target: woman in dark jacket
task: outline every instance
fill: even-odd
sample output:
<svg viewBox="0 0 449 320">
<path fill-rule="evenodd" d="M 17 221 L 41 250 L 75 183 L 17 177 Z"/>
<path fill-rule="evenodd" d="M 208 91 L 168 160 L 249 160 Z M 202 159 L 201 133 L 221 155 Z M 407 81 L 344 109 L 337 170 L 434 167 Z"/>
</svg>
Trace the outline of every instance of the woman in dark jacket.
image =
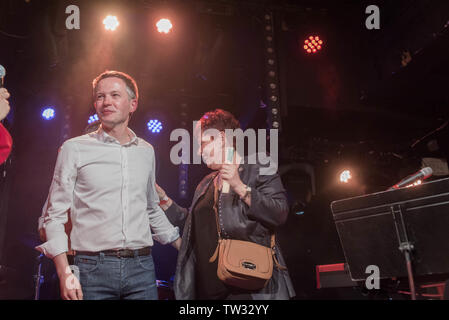
<svg viewBox="0 0 449 320">
<path fill-rule="evenodd" d="M 217 277 L 217 259 L 213 262 L 208 262 L 217 247 L 218 238 L 216 216 L 213 208 L 215 187 L 219 189 L 218 224 L 223 238 L 249 241 L 269 247 L 271 236 L 277 227 L 287 221 L 288 207 L 285 192 L 278 174 L 260 175 L 261 165 L 244 163 L 238 160 L 233 164 L 226 164 L 213 158 L 213 151 L 209 156 L 204 153 L 214 142 L 208 141 L 204 131 L 211 128 L 219 131 L 223 142 L 225 138 L 224 130 L 240 128 L 239 122 L 228 112 L 218 109 L 204 115 L 199 122 L 201 126 L 201 154 L 208 167 L 215 171 L 204 178 L 197 187 L 189 210 L 182 208 L 166 197 L 165 192 L 159 188 L 160 197 L 165 199 L 161 204 L 171 222 L 176 225 L 184 225 L 182 244 L 178 254 L 174 287 L 176 299 L 290 299 L 295 295 L 287 269 L 274 264 L 272 277 L 264 288 L 251 291 L 228 286 Z M 275 250 L 277 260 L 281 266 L 286 266 L 277 244 Z M 221 192 L 222 187 L 226 182 L 229 186 L 229 193 Z M 222 152 L 224 156 L 224 143 L 221 143 Z"/>
</svg>

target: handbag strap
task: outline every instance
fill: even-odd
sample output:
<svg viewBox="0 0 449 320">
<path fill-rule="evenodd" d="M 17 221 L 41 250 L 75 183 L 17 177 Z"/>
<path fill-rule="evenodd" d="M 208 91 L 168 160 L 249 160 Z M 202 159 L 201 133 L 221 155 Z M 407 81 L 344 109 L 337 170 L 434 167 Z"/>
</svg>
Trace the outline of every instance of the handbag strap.
<svg viewBox="0 0 449 320">
<path fill-rule="evenodd" d="M 218 183 L 219 173 L 214 179 L 213 184 L 214 182 L 214 202 L 213 207 L 215 215 L 217 228 L 218 237 L 218 241 L 217 246 L 212 256 L 209 260 L 209 262 L 214 262 L 216 259 L 218 255 L 219 249 L 220 244 L 223 239 L 221 235 L 221 231 L 219 223 L 218 210 L 218 204 L 219 190 Z M 274 232 L 271 236 L 271 240 L 270 247 L 272 252 L 272 256 L 276 266 L 281 270 L 287 270 L 287 268 L 281 265 L 280 264 L 277 259 L 275 249 L 275 235 Z"/>
<path fill-rule="evenodd" d="M 210 263 L 214 262 L 216 259 L 218 255 L 219 249 L 220 244 L 222 240 L 221 231 L 219 224 L 218 217 L 218 188 L 218 178 L 219 174 L 217 174 L 213 181 L 214 189 L 214 201 L 213 208 L 215 216 L 217 230 L 218 236 L 218 241 L 217 246 L 214 252 L 214 253 L 209 260 Z"/>
<path fill-rule="evenodd" d="M 281 265 L 278 260 L 276 255 L 275 246 L 275 235 L 274 232 L 271 236 L 271 246 L 273 259 L 278 269 L 283 270 L 287 270 L 287 268 Z"/>
</svg>

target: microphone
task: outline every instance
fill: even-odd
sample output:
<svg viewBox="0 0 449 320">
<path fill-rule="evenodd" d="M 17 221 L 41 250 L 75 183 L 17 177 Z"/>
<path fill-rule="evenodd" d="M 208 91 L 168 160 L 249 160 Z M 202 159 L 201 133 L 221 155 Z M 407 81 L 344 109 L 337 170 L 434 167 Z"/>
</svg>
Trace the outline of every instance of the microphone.
<svg viewBox="0 0 449 320">
<path fill-rule="evenodd" d="M 430 167 L 426 167 L 411 175 L 405 178 L 393 186 L 388 189 L 387 191 L 404 187 L 413 183 L 417 180 L 420 179 L 424 180 L 431 176 L 433 172 L 432 168 Z"/>
<path fill-rule="evenodd" d="M 225 162 L 229 164 L 230 164 L 233 162 L 234 156 L 234 149 L 231 147 L 227 147 L 225 151 Z M 223 180 L 222 189 L 222 193 L 229 193 L 229 191 L 230 187 L 228 182 L 224 181 Z"/>
<path fill-rule="evenodd" d="M 1 89 L 4 85 L 4 78 L 6 74 L 6 70 L 5 69 L 1 64 L 0 67 L 0 87 Z"/>
</svg>

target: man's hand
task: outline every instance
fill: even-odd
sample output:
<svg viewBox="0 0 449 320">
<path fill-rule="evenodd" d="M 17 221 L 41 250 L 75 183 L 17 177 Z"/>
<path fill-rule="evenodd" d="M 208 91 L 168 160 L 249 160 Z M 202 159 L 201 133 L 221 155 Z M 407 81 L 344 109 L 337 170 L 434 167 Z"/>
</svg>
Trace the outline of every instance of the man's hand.
<svg viewBox="0 0 449 320">
<path fill-rule="evenodd" d="M 8 101 L 7 99 L 11 96 L 5 88 L 0 88 L 0 121 L 4 119 L 6 117 L 10 110 L 10 106 Z"/>
<path fill-rule="evenodd" d="M 77 277 L 71 271 L 70 267 L 67 267 L 67 272 L 60 276 L 59 275 L 60 285 L 60 290 L 62 299 L 67 300 L 83 300 L 83 295 L 80 283 Z"/>
<path fill-rule="evenodd" d="M 81 286 L 77 277 L 73 274 L 68 262 L 66 252 L 55 257 L 53 260 L 55 264 L 60 284 L 60 288 L 61 298 L 65 300 L 83 300 L 83 295 L 82 291 Z"/>
</svg>

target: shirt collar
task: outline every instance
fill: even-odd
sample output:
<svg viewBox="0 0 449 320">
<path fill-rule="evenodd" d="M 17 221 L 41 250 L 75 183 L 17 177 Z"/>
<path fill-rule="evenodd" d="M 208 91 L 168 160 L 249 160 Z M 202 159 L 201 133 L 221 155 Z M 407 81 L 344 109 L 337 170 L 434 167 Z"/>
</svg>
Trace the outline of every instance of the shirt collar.
<svg viewBox="0 0 449 320">
<path fill-rule="evenodd" d="M 120 144 L 120 143 L 117 139 L 106 133 L 103 129 L 101 125 L 100 126 L 97 131 L 93 132 L 99 140 L 106 143 L 113 143 Z M 124 146 L 132 145 L 133 144 L 137 145 L 138 143 L 138 139 L 136 134 L 128 127 L 129 132 L 131 135 L 131 140 L 123 145 Z"/>
</svg>

